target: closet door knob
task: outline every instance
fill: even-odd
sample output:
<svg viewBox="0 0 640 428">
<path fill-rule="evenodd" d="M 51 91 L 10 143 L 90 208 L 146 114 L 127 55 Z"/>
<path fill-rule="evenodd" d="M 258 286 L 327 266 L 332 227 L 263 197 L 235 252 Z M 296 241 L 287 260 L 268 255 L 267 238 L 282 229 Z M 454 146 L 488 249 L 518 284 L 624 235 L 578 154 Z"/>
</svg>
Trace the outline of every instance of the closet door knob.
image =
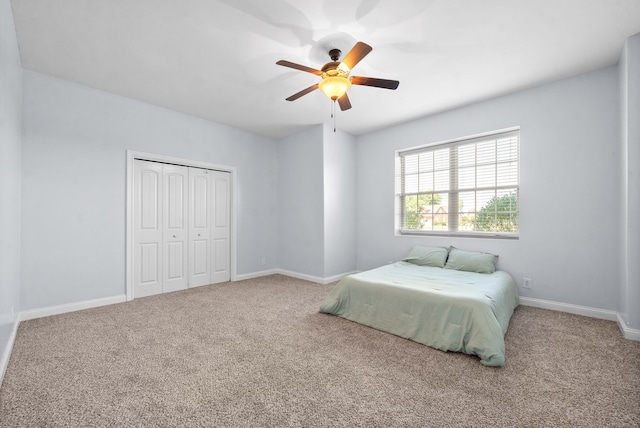
<svg viewBox="0 0 640 428">
<path fill-rule="evenodd" d="M 173 235 L 173 238 L 176 238 L 176 235 Z"/>
</svg>

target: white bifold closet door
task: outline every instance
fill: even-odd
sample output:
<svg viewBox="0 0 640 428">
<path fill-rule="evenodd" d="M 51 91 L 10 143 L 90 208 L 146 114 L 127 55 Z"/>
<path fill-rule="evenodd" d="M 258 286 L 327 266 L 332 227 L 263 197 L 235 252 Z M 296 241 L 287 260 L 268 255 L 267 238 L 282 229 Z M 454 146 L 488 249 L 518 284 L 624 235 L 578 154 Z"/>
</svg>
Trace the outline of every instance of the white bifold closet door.
<svg viewBox="0 0 640 428">
<path fill-rule="evenodd" d="M 230 214 L 230 173 L 140 160 L 134 161 L 134 298 L 230 280 L 229 258 L 230 246 L 229 220 Z"/>
<path fill-rule="evenodd" d="M 182 166 L 172 165 L 162 165 L 163 178 L 162 183 L 162 208 L 161 212 L 162 218 L 162 250 L 163 254 L 162 261 L 162 292 L 179 291 L 188 287 L 187 263 L 188 247 L 187 211 L 188 181 L 188 169 Z"/>
<path fill-rule="evenodd" d="M 212 283 L 226 282 L 230 280 L 230 226 L 231 210 L 230 203 L 231 199 L 230 190 L 230 173 L 218 171 L 209 171 L 212 176 L 211 183 L 213 195 L 212 199 L 213 203 L 211 215 L 212 222 L 211 227 L 212 258 L 211 279 Z"/>
<path fill-rule="evenodd" d="M 189 281 L 192 286 L 197 286 L 209 284 L 211 275 L 211 259 L 210 255 L 211 249 L 210 235 L 211 225 L 211 186 L 210 182 L 209 171 L 195 168 L 189 168 L 190 203 L 189 220 L 189 233 L 191 237 L 189 244 L 189 248 L 190 258 Z"/>
</svg>

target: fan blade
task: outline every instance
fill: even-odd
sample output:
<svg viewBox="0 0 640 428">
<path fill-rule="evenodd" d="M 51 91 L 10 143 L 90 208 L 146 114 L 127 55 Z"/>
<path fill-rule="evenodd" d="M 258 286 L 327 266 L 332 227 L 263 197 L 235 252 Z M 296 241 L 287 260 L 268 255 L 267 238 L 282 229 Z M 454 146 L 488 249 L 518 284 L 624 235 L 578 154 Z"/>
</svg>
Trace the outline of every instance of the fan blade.
<svg viewBox="0 0 640 428">
<path fill-rule="evenodd" d="M 376 87 L 394 90 L 398 87 L 400 81 L 392 80 L 382 79 L 366 77 L 362 76 L 353 76 L 351 79 L 352 84 Z"/>
<path fill-rule="evenodd" d="M 311 86 L 285 99 L 288 101 L 294 101 L 299 98 L 317 89 L 319 84 L 315 84 Z"/>
<path fill-rule="evenodd" d="M 344 95 L 337 100 L 341 110 L 344 111 L 349 109 L 352 107 L 349 99 L 347 93 L 344 94 Z"/>
<path fill-rule="evenodd" d="M 356 66 L 368 53 L 372 51 L 372 47 L 365 43 L 359 41 L 344 58 L 338 68 L 346 72 L 348 72 Z"/>
<path fill-rule="evenodd" d="M 275 63 L 279 65 L 295 69 L 313 74 L 317 75 L 321 75 L 323 73 L 319 70 L 315 69 L 288 61 L 284 60 L 280 60 Z"/>
</svg>

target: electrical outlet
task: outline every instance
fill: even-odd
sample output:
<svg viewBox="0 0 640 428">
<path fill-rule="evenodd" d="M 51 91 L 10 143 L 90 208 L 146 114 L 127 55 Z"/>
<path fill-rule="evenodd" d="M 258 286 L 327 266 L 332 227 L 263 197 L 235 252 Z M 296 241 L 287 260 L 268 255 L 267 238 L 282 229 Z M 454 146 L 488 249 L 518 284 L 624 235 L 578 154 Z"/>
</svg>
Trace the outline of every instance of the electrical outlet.
<svg viewBox="0 0 640 428">
<path fill-rule="evenodd" d="M 531 289 L 532 281 L 532 279 L 530 278 L 523 278 L 523 280 L 522 284 L 523 288 L 527 289 Z"/>
<path fill-rule="evenodd" d="M 263 265 L 263 266 L 267 264 L 267 260 L 266 258 L 262 258 L 261 261 L 261 265 Z"/>
</svg>

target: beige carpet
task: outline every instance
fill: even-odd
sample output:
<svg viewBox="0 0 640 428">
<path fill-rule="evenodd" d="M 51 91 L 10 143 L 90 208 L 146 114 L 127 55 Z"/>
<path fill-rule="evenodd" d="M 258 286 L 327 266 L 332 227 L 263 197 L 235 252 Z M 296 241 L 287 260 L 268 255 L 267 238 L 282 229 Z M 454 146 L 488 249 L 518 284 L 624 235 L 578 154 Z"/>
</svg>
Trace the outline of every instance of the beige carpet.
<svg viewBox="0 0 640 428">
<path fill-rule="evenodd" d="M 432 427 L 454 426 L 477 427 L 640 427 L 640 343 L 623 339 L 616 323 L 521 306 L 516 310 L 506 337 L 507 361 L 503 368 L 482 367 L 477 357 L 442 352 L 317 311 L 320 301 L 332 287 L 280 276 L 274 276 L 139 299 L 127 303 L 24 322 L 20 326 L 0 395 L 0 427 L 296 427 Z"/>
</svg>

